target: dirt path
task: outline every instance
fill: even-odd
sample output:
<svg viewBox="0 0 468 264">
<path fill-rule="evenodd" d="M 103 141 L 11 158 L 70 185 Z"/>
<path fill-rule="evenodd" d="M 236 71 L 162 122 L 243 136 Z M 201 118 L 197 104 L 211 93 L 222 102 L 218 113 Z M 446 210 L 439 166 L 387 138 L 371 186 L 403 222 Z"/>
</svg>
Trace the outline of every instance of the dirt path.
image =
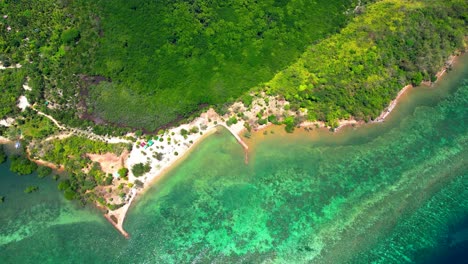
<svg viewBox="0 0 468 264">
<path fill-rule="evenodd" d="M 69 129 L 66 127 L 60 124 L 55 118 L 40 111 L 32 107 L 32 109 L 36 111 L 38 114 L 43 116 L 49 119 L 61 130 L 71 130 L 71 133 L 67 134 L 57 135 L 59 136 L 53 136 L 47 139 L 46 140 L 46 141 L 54 139 L 54 137 L 60 139 L 72 136 L 74 134 L 81 135 L 86 137 L 90 139 L 102 141 L 113 144 L 120 143 L 133 143 L 129 140 L 128 140 L 116 137 L 112 137 L 102 136 L 92 133 L 92 132 L 79 129 L 75 128 Z"/>
<path fill-rule="evenodd" d="M 66 128 L 58 123 L 58 121 L 51 116 L 44 113 L 38 110 L 36 110 L 33 106 L 32 110 L 33 109 L 40 115 L 44 116 L 52 121 L 58 128 L 62 130 L 66 130 Z"/>
</svg>

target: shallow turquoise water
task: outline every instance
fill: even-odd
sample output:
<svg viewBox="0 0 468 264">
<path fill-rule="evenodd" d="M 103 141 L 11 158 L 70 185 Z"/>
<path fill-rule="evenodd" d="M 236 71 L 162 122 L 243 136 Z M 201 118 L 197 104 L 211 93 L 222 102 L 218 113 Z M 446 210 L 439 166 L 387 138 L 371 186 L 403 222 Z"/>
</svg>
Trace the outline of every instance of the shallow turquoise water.
<svg viewBox="0 0 468 264">
<path fill-rule="evenodd" d="M 450 73 L 447 80 L 434 88 L 419 88 L 410 94 L 386 123 L 346 129 L 334 135 L 321 130 L 284 137 L 277 133 L 265 136 L 255 144 L 249 165 L 245 165 L 242 148 L 223 130 L 201 143 L 183 164 L 168 174 L 140 199 L 129 213 L 125 227 L 132 237 L 126 241 L 101 217 L 91 209 L 80 209 L 63 200 L 51 179 L 38 180 L 35 176 L 16 176 L 7 172 L 7 165 L 0 166 L 0 194 L 8 198 L 0 207 L 0 263 L 260 263 L 413 263 L 442 262 L 458 249 L 467 247 L 468 237 L 468 112 L 468 67 L 463 66 Z M 27 195 L 22 190 L 33 182 L 41 187 L 39 192 Z M 454 262 L 463 259 L 455 256 Z M 462 59 L 467 66 L 467 56 Z"/>
</svg>

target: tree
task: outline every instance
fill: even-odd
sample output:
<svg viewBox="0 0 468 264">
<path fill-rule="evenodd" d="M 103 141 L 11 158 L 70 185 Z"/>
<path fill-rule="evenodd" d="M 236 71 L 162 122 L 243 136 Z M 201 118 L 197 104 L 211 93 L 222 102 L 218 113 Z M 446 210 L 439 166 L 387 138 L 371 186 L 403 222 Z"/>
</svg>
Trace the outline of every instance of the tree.
<svg viewBox="0 0 468 264">
<path fill-rule="evenodd" d="M 413 85 L 418 86 L 420 85 L 423 80 L 423 76 L 421 72 L 418 72 L 414 74 L 411 80 Z"/>
<path fill-rule="evenodd" d="M 285 127 L 286 132 L 291 133 L 293 132 L 296 124 L 295 125 L 295 120 L 293 116 L 288 116 L 290 117 L 286 117 L 283 122 L 283 124 L 287 125 Z"/>
<path fill-rule="evenodd" d="M 181 129 L 180 132 L 180 133 L 182 136 L 186 136 L 188 133 L 189 132 L 185 129 Z"/>
<path fill-rule="evenodd" d="M 148 172 L 151 170 L 151 166 L 147 163 L 146 164 L 140 163 L 136 164 L 132 167 L 132 173 L 133 173 L 135 177 L 139 177 Z"/>
<path fill-rule="evenodd" d="M 130 171 L 126 168 L 124 167 L 118 170 L 119 177 L 120 176 L 122 178 L 127 178 L 128 172 Z"/>
<path fill-rule="evenodd" d="M 66 191 L 65 189 L 64 195 L 65 199 L 70 200 L 74 200 L 76 197 L 76 193 L 72 190 L 69 188 Z"/>
<path fill-rule="evenodd" d="M 199 128 L 196 126 L 194 126 L 190 128 L 190 133 L 193 134 L 198 133 L 199 132 Z"/>
</svg>

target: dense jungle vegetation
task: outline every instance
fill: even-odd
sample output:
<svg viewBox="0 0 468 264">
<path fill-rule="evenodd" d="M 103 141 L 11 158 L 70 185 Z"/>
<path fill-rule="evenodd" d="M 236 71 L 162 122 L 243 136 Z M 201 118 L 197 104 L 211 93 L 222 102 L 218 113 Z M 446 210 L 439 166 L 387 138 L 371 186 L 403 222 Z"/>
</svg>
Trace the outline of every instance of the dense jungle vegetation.
<svg viewBox="0 0 468 264">
<path fill-rule="evenodd" d="M 114 123 L 122 124 L 154 130 L 175 120 L 180 117 L 185 117 L 205 105 L 214 105 L 233 101 L 254 86 L 272 78 L 274 74 L 292 62 L 313 42 L 339 30 L 346 21 L 347 17 L 344 13 L 351 5 L 353 1 L 347 0 L 330 1 L 326 0 L 310 1 L 240 1 L 236 0 L 224 1 L 119 1 L 98 1 L 101 30 L 101 35 L 92 70 L 92 75 L 101 75 L 111 80 L 90 88 L 90 103 L 93 107 L 94 114 Z"/>
<path fill-rule="evenodd" d="M 0 82 L 5 96 L 0 97 L 0 118 L 17 115 L 16 100 L 21 93 L 25 93 L 31 103 L 36 103 L 36 108 L 52 115 L 67 125 L 78 127 L 92 126 L 97 134 L 123 134 L 128 128 L 98 125 L 105 121 L 124 126 L 152 130 L 188 116 L 202 107 L 210 105 L 221 105 L 237 99 L 252 89 L 265 89 L 271 94 L 280 94 L 290 101 L 293 110 L 307 109 L 309 119 L 326 121 L 333 126 L 338 119 L 352 117 L 365 120 L 374 119 L 404 85 L 434 79 L 434 74 L 454 50 L 462 48 L 467 30 L 467 2 L 459 0 L 438 1 L 432 0 L 402 1 L 398 0 L 362 1 L 363 7 L 353 9 L 359 1 L 351 0 L 329 1 L 280 0 L 256 1 L 156 1 L 142 0 L 138 1 L 40 0 L 0 0 L 0 60 L 5 67 L 21 63 L 23 68 L 0 70 Z M 27 81 L 33 91 L 23 91 L 21 85 Z M 36 133 L 30 135 L 40 137 L 51 132 Z"/>
<path fill-rule="evenodd" d="M 337 126 L 337 119 L 346 119 L 353 117 L 359 120 L 375 119 L 406 84 L 420 85 L 423 80 L 430 81 L 436 80 L 436 74 L 450 55 L 457 49 L 465 49 L 464 39 L 467 34 L 468 12 L 468 2 L 456 0 L 440 1 L 411 1 L 387 0 L 370 5 L 346 27 L 341 32 L 309 48 L 298 61 L 276 75 L 264 88 L 272 94 L 280 94 L 290 101 L 292 109 L 308 109 L 308 119 L 325 121 L 332 126 Z"/>
<path fill-rule="evenodd" d="M 276 72 L 287 66 L 299 57 L 308 45 L 338 31 L 351 16 L 344 13 L 356 4 L 358 0 L 318 1 L 205 1 L 92 1 L 80 0 L 74 1 L 21 0 L 17 1 L 3 1 L 0 5 L 2 14 L 7 14 L 9 18 L 3 18 L 1 33 L 5 40 L 0 46 L 1 59 L 7 66 L 20 62 L 31 79 L 30 83 L 37 95 L 30 100 L 41 102 L 50 101 L 56 110 L 44 109 L 69 125 L 86 127 L 90 122 L 76 120 L 76 105 L 80 106 L 81 113 L 118 124 L 153 130 L 191 113 L 204 106 L 225 103 L 236 99 L 252 87 L 272 78 Z M 86 110 L 78 94 L 88 98 Z M 6 30 L 7 25 L 11 27 L 11 31 Z"/>
</svg>

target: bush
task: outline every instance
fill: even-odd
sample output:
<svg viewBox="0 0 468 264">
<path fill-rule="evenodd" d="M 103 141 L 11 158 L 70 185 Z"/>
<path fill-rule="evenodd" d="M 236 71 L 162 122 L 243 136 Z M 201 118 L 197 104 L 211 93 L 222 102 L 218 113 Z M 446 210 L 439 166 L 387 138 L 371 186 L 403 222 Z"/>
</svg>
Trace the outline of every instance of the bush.
<svg viewBox="0 0 468 264">
<path fill-rule="evenodd" d="M 295 125 L 295 120 L 293 116 L 288 116 L 290 117 L 286 117 L 283 122 L 283 124 L 287 125 L 285 127 L 286 132 L 291 133 L 293 132 L 296 124 Z"/>
<path fill-rule="evenodd" d="M 138 180 L 134 180 L 136 181 L 134 183 L 136 187 L 141 188 L 144 186 L 144 183 Z"/>
<path fill-rule="evenodd" d="M 111 211 L 113 211 L 120 208 L 124 206 L 126 204 L 109 204 L 111 203 L 107 204 L 108 209 Z M 113 220 L 115 219 L 112 220 L 117 223 L 117 219 Z M 115 217 L 113 214 L 111 217 L 111 219 L 113 215 Z"/>
<path fill-rule="evenodd" d="M 231 116 L 233 117 L 230 117 L 226 123 L 227 126 L 231 126 L 233 124 L 237 124 L 238 121 L 236 117 L 235 116 Z"/>
<path fill-rule="evenodd" d="M 197 126 L 193 126 L 190 130 L 191 131 L 189 132 L 194 134 L 199 132 L 199 128 Z"/>
<path fill-rule="evenodd" d="M 155 154 L 155 158 L 159 161 L 161 161 L 163 158 L 163 153 L 158 153 L 160 152 L 156 153 Z"/>
<path fill-rule="evenodd" d="M 129 170 L 126 168 L 124 167 L 118 170 L 118 172 L 120 177 L 123 178 L 127 178 Z"/>
<path fill-rule="evenodd" d="M 247 130 L 249 132 L 251 132 L 252 127 L 251 127 L 250 123 L 246 122 L 245 121 L 244 126 Z"/>
<path fill-rule="evenodd" d="M 272 115 L 268 116 L 268 121 L 274 124 L 278 124 L 278 121 L 276 116 L 275 115 Z"/>
<path fill-rule="evenodd" d="M 28 187 L 24 190 L 24 193 L 31 193 L 36 191 L 40 188 L 36 186 L 30 186 Z"/>
<path fill-rule="evenodd" d="M 267 119 L 259 119 L 258 122 L 259 125 L 263 125 L 267 124 L 268 120 L 267 122 Z"/>
<path fill-rule="evenodd" d="M 107 176 L 109 177 L 106 177 L 104 184 L 106 186 L 107 186 L 111 185 L 113 181 L 113 177 L 111 176 Z"/>
</svg>

